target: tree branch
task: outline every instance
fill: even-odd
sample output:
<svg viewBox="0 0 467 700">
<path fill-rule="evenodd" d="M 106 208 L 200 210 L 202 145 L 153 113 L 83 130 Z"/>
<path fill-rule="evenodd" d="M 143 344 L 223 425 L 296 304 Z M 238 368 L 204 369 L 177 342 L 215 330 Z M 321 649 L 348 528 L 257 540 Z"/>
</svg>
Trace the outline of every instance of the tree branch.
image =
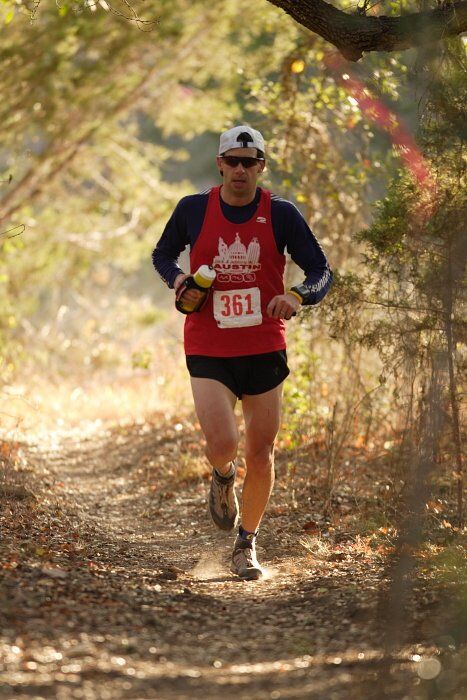
<svg viewBox="0 0 467 700">
<path fill-rule="evenodd" d="M 109 105 L 105 112 L 99 115 L 99 119 L 91 118 L 80 136 L 78 128 L 79 120 L 83 118 L 83 112 L 77 109 L 72 118 L 68 122 L 66 131 L 47 149 L 39 163 L 35 162 L 19 182 L 0 199 L 0 224 L 4 221 L 10 219 L 13 214 L 23 206 L 26 200 L 30 206 L 42 192 L 45 187 L 71 163 L 83 147 L 87 145 L 104 124 L 131 109 L 135 109 L 139 99 L 143 97 L 146 89 L 156 77 L 162 86 L 163 76 L 172 70 L 172 64 L 168 60 L 163 66 L 158 62 L 141 77 L 140 82 L 126 93 L 115 103 Z M 193 51 L 193 47 L 207 31 L 206 27 L 187 39 L 179 48 L 178 61 L 182 60 Z M 165 92 L 173 89 L 174 83 L 170 81 L 165 84 L 165 90 L 160 89 L 157 98 L 163 101 Z M 202 24 L 203 14 L 200 18 Z"/>
<path fill-rule="evenodd" d="M 455 36 L 467 30 L 467 2 L 465 1 L 445 5 L 432 10 L 392 17 L 384 16 L 367 16 L 360 14 L 348 14 L 321 0 L 267 0 L 272 4 L 282 9 L 301 25 L 317 34 L 335 46 L 345 58 L 351 61 L 357 61 L 362 57 L 364 52 L 379 51 L 399 51 L 414 47 L 433 43 L 450 36 Z"/>
</svg>

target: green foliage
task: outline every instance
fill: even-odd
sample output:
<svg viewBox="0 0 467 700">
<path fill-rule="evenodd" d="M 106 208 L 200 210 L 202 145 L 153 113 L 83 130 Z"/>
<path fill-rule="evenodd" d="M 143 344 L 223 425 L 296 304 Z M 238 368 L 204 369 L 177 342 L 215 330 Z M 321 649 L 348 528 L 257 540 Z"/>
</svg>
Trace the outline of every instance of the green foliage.
<svg viewBox="0 0 467 700">
<path fill-rule="evenodd" d="M 159 1 L 150 8 L 157 21 L 150 32 L 99 5 L 96 10 L 63 3 L 60 8 L 43 2 L 32 23 L 28 6 L 20 3 L 13 22 L 2 30 L 0 89 L 4 98 L 0 106 L 0 117 L 5 128 L 0 157 L 3 231 L 22 224 L 25 229 L 20 241 L 1 245 L 0 256 L 0 283 L 2 287 L 2 350 L 8 363 L 19 356 L 20 343 L 39 332 L 50 333 L 60 327 L 59 338 L 47 348 L 52 353 L 67 347 L 61 327 L 70 314 L 59 311 L 79 306 L 88 316 L 112 318 L 117 304 L 134 289 L 142 266 L 148 265 L 151 250 L 177 200 L 193 188 L 189 181 L 165 182 L 163 172 L 167 164 L 188 157 L 187 151 L 164 145 L 170 133 L 181 133 L 186 141 L 209 128 L 218 131 L 233 112 L 229 101 L 240 76 L 227 61 L 213 61 L 211 56 L 224 52 L 226 39 L 236 21 L 237 3 L 227 2 L 220 22 L 214 9 L 201 2 L 172 3 Z M 140 128 L 145 118 L 151 120 L 159 130 L 158 142 L 145 139 Z M 251 12 L 253 33 L 261 34 L 259 13 Z M 231 47 L 231 61 L 240 61 L 241 47 Z M 36 354 L 36 343 L 28 343 L 31 354 Z M 145 13 L 143 2 L 132 6 Z M 162 288 L 154 275 L 153 286 Z M 79 314 L 74 317 L 79 332 Z M 223 101 L 217 95 L 222 87 Z"/>
<path fill-rule="evenodd" d="M 288 449 L 297 449 L 310 440 L 312 435 L 316 432 L 323 417 L 323 404 L 317 402 L 316 398 L 321 392 L 321 387 L 324 380 L 322 374 L 322 360 L 316 352 L 310 351 L 308 334 L 298 328 L 293 335 L 293 344 L 294 350 L 293 361 L 293 382 L 286 382 L 284 392 L 284 425 L 286 429 L 285 443 Z"/>
<path fill-rule="evenodd" d="M 404 242 L 405 237 L 411 233 L 408 229 L 411 223 L 410 211 L 414 209 L 416 190 L 414 183 L 405 171 L 401 171 L 396 180 L 391 183 L 386 198 L 375 205 L 376 216 L 372 223 L 371 227 L 357 234 L 355 240 L 368 243 L 372 252 L 365 261 L 378 265 L 378 256 L 392 256 L 402 255 L 405 249 Z"/>
<path fill-rule="evenodd" d="M 339 70 L 331 69 L 329 63 L 329 47 L 320 38 L 299 32 L 282 57 L 279 71 L 272 73 L 268 79 L 258 78 L 248 85 L 248 110 L 255 115 L 261 115 L 260 125 L 268 135 L 269 171 L 269 182 L 289 198 L 296 201 L 318 236 L 331 261 L 334 270 L 341 266 L 345 269 L 352 269 L 356 256 L 352 233 L 370 220 L 369 201 L 378 187 L 384 186 L 384 181 L 393 166 L 394 157 L 380 139 L 375 139 L 374 125 L 364 118 Z M 381 92 L 380 87 L 370 78 L 380 71 L 392 76 L 395 85 L 402 75 L 396 62 L 392 70 L 384 69 L 383 62 L 372 59 L 362 70 L 361 80 Z"/>
<path fill-rule="evenodd" d="M 363 248 L 362 259 L 356 276 L 338 276 L 328 312 L 332 333 L 344 338 L 354 346 L 377 350 L 382 361 L 381 381 L 387 381 L 392 390 L 393 412 L 399 415 L 401 445 L 395 452 L 410 456 L 421 435 L 420 428 L 425 408 L 427 385 L 435 372 L 439 376 L 443 409 L 451 413 L 452 426 L 445 423 L 451 434 L 443 438 L 449 446 L 442 453 L 447 466 L 459 450 L 459 441 L 456 437 L 455 407 L 458 396 L 460 350 L 465 340 L 463 305 L 465 298 L 464 274 L 466 258 L 464 239 L 466 214 L 465 197 L 465 131 L 459 128 L 461 111 L 465 113 L 466 88 L 459 75 L 466 68 L 459 55 L 459 41 L 454 46 L 437 55 L 430 55 L 425 70 L 432 76 L 443 75 L 443 83 L 434 78 L 424 96 L 424 104 L 418 141 L 429 175 L 416 181 L 412 172 L 400 170 L 389 186 L 387 195 L 375 205 L 375 217 L 370 226 L 361 230 L 356 239 Z"/>
</svg>

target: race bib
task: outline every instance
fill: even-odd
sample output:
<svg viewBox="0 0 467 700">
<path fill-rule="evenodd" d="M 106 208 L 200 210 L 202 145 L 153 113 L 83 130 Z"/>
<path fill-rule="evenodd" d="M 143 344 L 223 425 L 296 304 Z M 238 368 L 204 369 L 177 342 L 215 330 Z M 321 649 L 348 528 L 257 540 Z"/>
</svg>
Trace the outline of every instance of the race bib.
<svg viewBox="0 0 467 700">
<path fill-rule="evenodd" d="M 236 328 L 260 325 L 262 322 L 260 291 L 258 287 L 254 287 L 247 289 L 223 291 L 218 290 L 214 290 L 213 295 L 213 304 L 214 316 L 219 328 Z"/>
</svg>

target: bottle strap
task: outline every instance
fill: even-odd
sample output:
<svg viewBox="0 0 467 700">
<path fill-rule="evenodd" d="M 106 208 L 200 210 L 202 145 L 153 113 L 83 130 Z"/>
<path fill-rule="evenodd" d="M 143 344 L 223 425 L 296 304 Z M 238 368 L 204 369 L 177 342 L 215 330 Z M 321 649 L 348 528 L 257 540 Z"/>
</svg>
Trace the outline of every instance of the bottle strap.
<svg viewBox="0 0 467 700">
<path fill-rule="evenodd" d="M 176 293 L 176 301 L 178 301 L 189 286 L 189 283 L 190 277 L 187 277 L 179 286 Z"/>
</svg>

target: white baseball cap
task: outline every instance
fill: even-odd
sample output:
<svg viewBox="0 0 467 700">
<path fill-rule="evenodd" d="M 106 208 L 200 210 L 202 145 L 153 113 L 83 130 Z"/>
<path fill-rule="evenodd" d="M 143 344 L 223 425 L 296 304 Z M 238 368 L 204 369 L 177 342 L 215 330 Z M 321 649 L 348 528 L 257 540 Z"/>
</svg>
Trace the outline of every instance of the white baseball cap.
<svg viewBox="0 0 467 700">
<path fill-rule="evenodd" d="M 230 149 L 239 148 L 245 148 L 252 147 L 258 149 L 264 153 L 265 149 L 264 139 L 261 133 L 247 125 L 238 125 L 222 133 L 220 137 L 219 149 L 218 154 L 221 155 Z"/>
</svg>

